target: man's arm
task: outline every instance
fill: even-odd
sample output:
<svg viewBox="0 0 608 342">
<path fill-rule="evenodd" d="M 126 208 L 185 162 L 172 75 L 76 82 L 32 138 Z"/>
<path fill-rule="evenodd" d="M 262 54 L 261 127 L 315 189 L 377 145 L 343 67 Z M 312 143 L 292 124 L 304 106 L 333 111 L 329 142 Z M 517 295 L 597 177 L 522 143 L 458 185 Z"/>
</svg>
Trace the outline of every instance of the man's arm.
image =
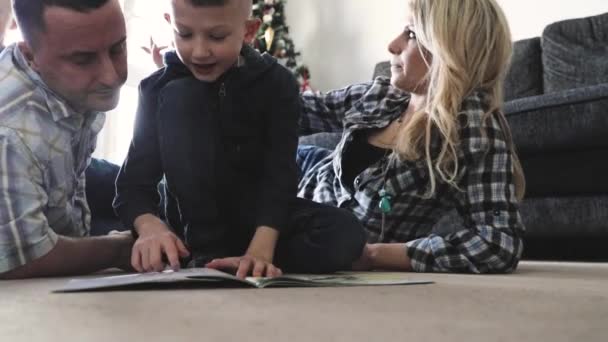
<svg viewBox="0 0 608 342">
<path fill-rule="evenodd" d="M 40 277 L 65 276 L 86 274 L 113 267 L 128 269 L 129 267 L 131 248 L 133 241 L 130 233 L 115 233 L 107 236 L 77 239 L 64 237 L 59 237 L 55 246 L 49 253 L 24 265 L 5 273 L 0 274 L 0 279 L 6 280 L 11 279 L 19 279 Z"/>
<path fill-rule="evenodd" d="M 123 262 L 122 254 L 129 255 L 132 238 L 126 234 L 120 234 L 97 238 L 75 240 L 58 236 L 49 225 L 45 212 L 49 202 L 49 198 L 44 187 L 44 176 L 36 157 L 16 132 L 6 128 L 0 128 L 0 279 L 9 279 L 85 273 L 110 267 L 121 266 Z"/>
</svg>

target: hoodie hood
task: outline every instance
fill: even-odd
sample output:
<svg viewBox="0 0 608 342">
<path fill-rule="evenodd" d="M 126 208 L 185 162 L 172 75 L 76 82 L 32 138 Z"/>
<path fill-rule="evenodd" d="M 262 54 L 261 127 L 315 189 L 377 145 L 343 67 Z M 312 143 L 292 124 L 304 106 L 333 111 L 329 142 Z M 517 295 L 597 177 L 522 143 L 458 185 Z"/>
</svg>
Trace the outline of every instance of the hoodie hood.
<svg viewBox="0 0 608 342">
<path fill-rule="evenodd" d="M 272 68 L 278 64 L 276 59 L 267 53 L 261 54 L 251 46 L 244 44 L 240 53 L 243 63 L 238 66 L 236 65 L 229 69 L 217 80 L 213 84 L 223 80 L 229 75 L 238 74 L 238 77 L 241 82 L 247 82 L 254 81 Z M 185 66 L 179 58 L 175 50 L 167 52 L 164 56 L 164 62 L 166 66 L 166 72 L 173 75 L 182 77 L 193 76 L 192 72 Z"/>
</svg>

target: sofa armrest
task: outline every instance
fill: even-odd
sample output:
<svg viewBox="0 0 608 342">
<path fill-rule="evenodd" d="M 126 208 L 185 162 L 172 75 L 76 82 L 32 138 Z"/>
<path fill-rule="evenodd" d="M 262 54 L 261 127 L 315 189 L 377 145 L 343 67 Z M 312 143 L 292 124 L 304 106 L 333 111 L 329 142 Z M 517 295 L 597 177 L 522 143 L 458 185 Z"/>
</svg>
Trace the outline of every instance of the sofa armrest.
<svg viewBox="0 0 608 342">
<path fill-rule="evenodd" d="M 504 108 L 507 119 L 511 127 L 515 144 L 522 155 L 532 155 L 540 153 L 564 151 L 573 151 L 592 148 L 604 148 L 608 147 L 608 117 L 608 83 L 537 96 L 528 97 L 506 102 Z"/>
<path fill-rule="evenodd" d="M 546 108 L 557 107 L 565 105 L 572 105 L 604 99 L 608 98 L 608 82 L 603 84 L 573 89 L 552 93 L 526 97 L 505 102 L 504 110 L 507 115 L 516 115 L 540 108 Z"/>
</svg>

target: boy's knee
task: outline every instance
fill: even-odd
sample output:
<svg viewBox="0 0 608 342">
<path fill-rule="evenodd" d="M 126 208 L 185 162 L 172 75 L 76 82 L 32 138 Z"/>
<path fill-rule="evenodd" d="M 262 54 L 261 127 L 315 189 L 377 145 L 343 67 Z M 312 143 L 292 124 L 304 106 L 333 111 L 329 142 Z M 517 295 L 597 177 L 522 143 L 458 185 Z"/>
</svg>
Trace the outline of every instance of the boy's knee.
<svg viewBox="0 0 608 342">
<path fill-rule="evenodd" d="M 336 229 L 339 229 L 341 234 L 344 234 L 352 244 L 357 245 L 361 245 L 361 249 L 365 243 L 367 239 L 367 234 L 363 225 L 359 219 L 352 213 L 344 209 L 339 209 L 339 215 L 337 215 L 336 224 Z"/>
<path fill-rule="evenodd" d="M 341 270 L 350 269 L 352 263 L 359 258 L 367 241 L 367 235 L 362 224 L 355 215 L 341 208 L 336 214 L 332 229 L 332 237 L 335 242 L 333 248 L 330 249 L 327 258 L 327 264 L 336 270 Z"/>
</svg>

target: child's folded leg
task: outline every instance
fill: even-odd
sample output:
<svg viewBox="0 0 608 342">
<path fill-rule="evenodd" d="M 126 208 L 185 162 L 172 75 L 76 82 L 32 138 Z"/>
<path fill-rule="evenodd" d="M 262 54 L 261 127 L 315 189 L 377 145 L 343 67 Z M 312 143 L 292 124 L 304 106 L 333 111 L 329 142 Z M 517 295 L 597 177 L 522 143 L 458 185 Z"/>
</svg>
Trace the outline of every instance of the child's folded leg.
<svg viewBox="0 0 608 342">
<path fill-rule="evenodd" d="M 227 229 L 224 225 L 216 224 L 198 224 L 194 229 L 187 227 L 185 231 L 187 245 L 191 252 L 191 258 L 184 261 L 187 268 L 198 267 L 205 267 L 205 265 L 214 259 L 223 258 L 230 256 L 230 252 L 226 241 L 227 237 Z"/>
<path fill-rule="evenodd" d="M 290 224 L 283 232 L 278 244 L 275 256 L 275 264 L 282 269 L 284 273 L 329 273 L 344 270 L 350 270 L 353 262 L 359 258 L 366 242 L 366 234 L 364 228 L 358 219 L 351 213 L 346 210 L 325 205 L 302 199 L 297 199 L 291 209 Z"/>
</svg>

